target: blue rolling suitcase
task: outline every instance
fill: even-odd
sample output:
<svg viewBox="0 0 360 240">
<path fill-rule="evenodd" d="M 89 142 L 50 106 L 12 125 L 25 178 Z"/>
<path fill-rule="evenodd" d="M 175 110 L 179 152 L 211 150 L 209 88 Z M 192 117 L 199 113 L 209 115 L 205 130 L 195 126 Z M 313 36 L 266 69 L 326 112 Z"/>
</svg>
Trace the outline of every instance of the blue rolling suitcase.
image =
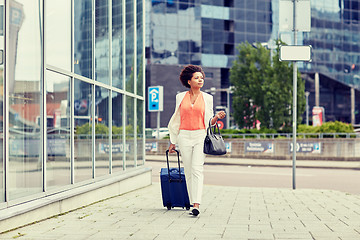
<svg viewBox="0 0 360 240">
<path fill-rule="evenodd" d="M 169 165 L 169 157 L 168 159 L 169 150 L 166 151 L 167 164 L 167 168 L 162 168 L 160 174 L 161 186 L 163 205 L 165 207 L 169 210 L 174 207 L 180 207 L 185 208 L 189 210 L 191 206 L 190 203 L 187 189 L 186 184 L 184 169 L 180 167 L 179 153 L 176 149 L 178 160 L 178 168 L 170 168 Z"/>
</svg>

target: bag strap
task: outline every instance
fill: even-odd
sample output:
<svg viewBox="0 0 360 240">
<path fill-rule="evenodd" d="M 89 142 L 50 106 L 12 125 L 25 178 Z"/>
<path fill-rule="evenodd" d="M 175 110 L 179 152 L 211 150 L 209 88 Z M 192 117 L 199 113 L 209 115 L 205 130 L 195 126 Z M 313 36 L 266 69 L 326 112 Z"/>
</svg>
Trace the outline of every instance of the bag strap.
<svg viewBox="0 0 360 240">
<path fill-rule="evenodd" d="M 209 121 L 209 126 L 207 130 L 208 132 L 210 129 L 210 133 L 212 136 L 215 132 L 216 135 L 216 131 L 217 129 L 218 135 L 222 135 L 220 133 L 219 127 L 216 120 L 214 127 L 211 126 L 211 118 Z M 213 132 L 212 129 L 212 128 L 214 128 Z M 206 133 L 209 135 L 209 132 Z"/>
</svg>

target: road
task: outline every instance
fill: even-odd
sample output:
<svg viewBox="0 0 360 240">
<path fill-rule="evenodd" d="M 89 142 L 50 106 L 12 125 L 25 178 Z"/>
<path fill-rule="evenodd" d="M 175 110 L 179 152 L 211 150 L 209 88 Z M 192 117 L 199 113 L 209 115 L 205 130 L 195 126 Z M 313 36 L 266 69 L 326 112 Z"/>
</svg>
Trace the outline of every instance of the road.
<svg viewBox="0 0 360 240">
<path fill-rule="evenodd" d="M 240 166 L 218 165 L 204 165 L 204 183 L 211 185 L 233 186 L 244 187 L 286 188 L 292 188 L 292 168 L 274 167 L 248 167 Z M 296 168 L 296 188 L 336 190 L 353 194 L 360 194 L 360 171 L 356 170 L 332 169 L 304 168 Z M 166 162 L 147 161 L 146 165 L 152 166 L 153 170 L 153 182 L 159 182 L 161 168 L 166 166 Z M 176 167 L 176 163 L 175 166 L 170 167 Z"/>
</svg>

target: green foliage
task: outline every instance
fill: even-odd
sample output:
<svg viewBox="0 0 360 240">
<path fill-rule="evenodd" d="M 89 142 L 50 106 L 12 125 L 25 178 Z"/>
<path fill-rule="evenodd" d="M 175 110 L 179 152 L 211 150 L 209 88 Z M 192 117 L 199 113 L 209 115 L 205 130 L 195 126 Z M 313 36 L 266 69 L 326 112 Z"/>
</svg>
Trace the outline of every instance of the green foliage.
<svg viewBox="0 0 360 240">
<path fill-rule="evenodd" d="M 76 134 L 83 135 L 87 135 L 91 134 L 91 130 L 92 128 L 91 124 L 87 123 L 84 124 L 80 126 L 76 126 Z"/>
<path fill-rule="evenodd" d="M 297 126 L 297 132 L 300 133 L 319 133 L 319 128 L 321 127 L 317 126 L 317 127 L 312 126 L 308 126 L 304 124 L 301 124 Z"/>
<path fill-rule="evenodd" d="M 268 134 L 277 133 L 277 131 L 273 129 L 263 128 L 259 130 L 257 129 L 221 129 L 220 132 L 222 134 L 265 134 L 263 133 Z"/>
<path fill-rule="evenodd" d="M 91 124 L 87 123 L 84 124 L 76 127 L 76 134 L 79 135 L 84 135 L 91 136 L 92 128 Z M 95 124 L 95 134 L 99 137 L 107 136 L 109 133 L 109 129 L 106 125 L 102 124 Z M 120 139 L 123 134 L 123 127 L 112 126 L 112 129 L 113 139 Z M 131 125 L 127 125 L 125 129 L 125 133 L 127 138 L 133 138 L 134 136 L 134 127 Z M 137 131 L 139 132 L 139 127 L 137 127 Z"/>
<path fill-rule="evenodd" d="M 112 126 L 112 134 L 115 135 L 122 135 L 123 134 L 122 131 L 123 128 L 122 127 Z"/>
<path fill-rule="evenodd" d="M 299 133 L 354 133 L 354 129 L 352 125 L 350 124 L 345 123 L 337 121 L 333 122 L 325 122 L 323 125 L 314 127 L 313 126 L 299 125 L 297 131 Z"/>
<path fill-rule="evenodd" d="M 84 135 L 81 137 L 90 137 L 92 133 L 92 127 L 90 123 L 86 123 L 80 126 L 76 126 L 76 134 L 79 135 Z M 103 124 L 96 124 L 95 127 L 95 135 L 97 135 L 96 138 L 104 137 L 109 135 L 109 130 L 107 126 Z"/>
<path fill-rule="evenodd" d="M 327 122 L 320 126 L 320 132 L 325 133 L 354 133 L 354 129 L 352 125 L 350 124 L 345 123 L 337 121 L 333 122 Z"/>
<path fill-rule="evenodd" d="M 277 48 L 273 53 L 272 62 L 270 56 L 270 51 L 258 42 L 255 48 L 247 42 L 239 45 L 238 48 L 239 54 L 230 71 L 230 80 L 235 89 L 233 93 L 233 109 L 235 122 L 242 128 L 252 128 L 257 119 L 261 122 L 261 128 L 265 127 L 275 129 L 280 129 L 285 127 L 292 126 L 292 98 L 293 86 L 292 82 L 293 76 L 293 68 L 291 63 L 279 61 L 279 52 L 280 46 L 285 44 L 278 40 L 276 42 Z M 298 122 L 301 122 L 301 116 L 305 109 L 305 84 L 298 71 L 297 78 L 297 110 Z"/>
<path fill-rule="evenodd" d="M 109 129 L 106 125 L 102 124 L 96 124 L 95 127 L 95 134 L 98 135 L 98 134 L 101 135 L 109 135 Z"/>
</svg>

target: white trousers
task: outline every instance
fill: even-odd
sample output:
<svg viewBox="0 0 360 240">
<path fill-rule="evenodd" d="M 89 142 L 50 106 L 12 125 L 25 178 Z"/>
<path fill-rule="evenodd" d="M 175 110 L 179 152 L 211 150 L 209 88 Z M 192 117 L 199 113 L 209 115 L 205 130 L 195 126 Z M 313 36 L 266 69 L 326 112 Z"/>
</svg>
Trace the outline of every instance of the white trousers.
<svg viewBox="0 0 360 240">
<path fill-rule="evenodd" d="M 204 177 L 203 172 L 203 168 L 205 157 L 206 156 L 203 152 L 204 141 L 206 134 L 206 130 L 204 129 L 189 131 L 191 130 L 180 130 L 178 137 L 178 144 L 181 154 L 183 164 L 190 201 L 192 203 L 201 203 L 202 194 Z"/>
</svg>

